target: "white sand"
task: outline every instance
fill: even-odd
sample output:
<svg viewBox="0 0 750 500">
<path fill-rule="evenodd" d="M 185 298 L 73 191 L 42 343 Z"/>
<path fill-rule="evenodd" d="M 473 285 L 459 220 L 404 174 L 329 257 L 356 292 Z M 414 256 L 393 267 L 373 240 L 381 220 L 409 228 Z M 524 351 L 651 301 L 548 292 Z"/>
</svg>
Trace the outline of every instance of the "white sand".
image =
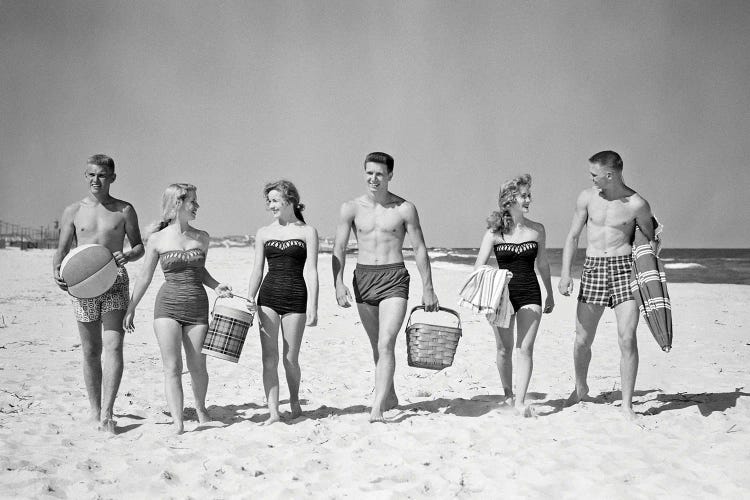
<svg viewBox="0 0 750 500">
<path fill-rule="evenodd" d="M 486 322 L 462 309 L 464 334 L 453 366 L 439 373 L 407 367 L 404 333 L 398 338 L 396 384 L 402 407 L 386 413 L 389 424 L 368 424 L 373 379 L 371 351 L 354 309 L 338 309 L 333 295 L 329 255 L 321 255 L 320 326 L 307 330 L 301 354 L 303 418 L 265 428 L 259 342 L 254 326 L 238 365 L 209 357 L 209 409 L 217 422 L 198 430 L 187 373 L 184 380 L 188 433 L 174 437 L 164 398 L 161 362 L 151 325 L 154 298 L 162 279 L 159 271 L 137 314 L 136 333 L 126 337 L 124 376 L 115 408 L 119 434 L 113 436 L 92 430 L 86 419 L 88 407 L 82 374 L 80 344 L 68 295 L 56 288 L 51 276 L 51 251 L 0 250 L 0 496 L 16 498 L 288 498 L 292 497 L 359 498 L 459 497 L 602 498 L 746 498 L 750 496 L 750 391 L 748 387 L 750 287 L 735 285 L 671 284 L 675 335 L 673 352 L 661 353 L 644 324 L 639 327 L 640 365 L 634 409 L 644 415 L 636 425 L 623 420 L 619 406 L 619 356 L 613 312 L 604 313 L 595 345 L 589 380 L 593 396 L 601 394 L 599 401 L 562 410 L 563 401 L 573 387 L 572 348 L 575 299 L 557 296 L 557 309 L 543 318 L 535 350 L 535 369 L 530 388 L 541 416 L 525 420 L 497 404 L 501 390 L 495 363 L 495 342 Z M 208 266 L 216 277 L 245 292 L 252 258 L 250 249 L 211 249 Z M 443 306 L 455 307 L 457 289 L 468 267 L 435 264 L 434 281 Z M 418 272 L 410 262 L 412 305 L 420 300 Z M 132 279 L 141 262 L 128 265 Z M 287 393 L 281 366 L 282 400 Z"/>
</svg>

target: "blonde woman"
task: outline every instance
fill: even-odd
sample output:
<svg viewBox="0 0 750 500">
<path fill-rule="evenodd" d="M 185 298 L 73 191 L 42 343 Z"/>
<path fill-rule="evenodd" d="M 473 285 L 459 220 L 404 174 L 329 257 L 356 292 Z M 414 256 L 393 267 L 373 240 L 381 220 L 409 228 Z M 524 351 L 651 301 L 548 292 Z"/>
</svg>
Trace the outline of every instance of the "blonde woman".
<svg viewBox="0 0 750 500">
<path fill-rule="evenodd" d="M 135 310 L 151 282 L 156 266 L 160 263 L 166 280 L 158 292 L 154 309 L 154 329 L 160 349 L 164 368 L 166 396 L 177 434 L 184 433 L 182 375 L 183 367 L 181 349 L 184 349 L 188 368 L 191 377 L 197 415 L 200 424 L 210 421 L 205 402 L 209 379 L 206 367 L 206 356 L 200 352 L 208 327 L 208 299 L 204 285 L 214 290 L 222 297 L 231 294 L 231 287 L 216 281 L 204 267 L 209 244 L 209 234 L 190 225 L 196 217 L 199 206 L 197 199 L 196 187 L 190 184 L 177 183 L 167 187 L 162 198 L 162 220 L 151 227 L 152 232 L 147 241 L 144 264 L 136 281 L 123 323 L 126 330 L 133 331 Z"/>
<path fill-rule="evenodd" d="M 475 269 L 485 264 L 494 250 L 499 268 L 511 270 L 513 276 L 508 284 L 509 298 L 515 311 L 507 328 L 491 325 L 495 334 L 497 348 L 496 361 L 506 399 L 514 404 L 519 413 L 525 416 L 533 416 L 533 410 L 525 401 L 533 366 L 533 348 L 542 313 L 550 313 L 554 307 L 549 265 L 546 254 L 545 230 L 543 225 L 526 217 L 531 203 L 531 175 L 525 174 L 502 183 L 499 196 L 499 211 L 494 211 L 487 220 L 488 229 L 485 234 L 475 264 Z M 512 358 L 514 342 L 514 323 L 516 327 L 515 347 L 518 351 L 517 394 L 513 394 L 512 373 Z M 542 308 L 542 298 L 535 267 L 542 279 L 546 292 L 546 298 Z"/>
</svg>

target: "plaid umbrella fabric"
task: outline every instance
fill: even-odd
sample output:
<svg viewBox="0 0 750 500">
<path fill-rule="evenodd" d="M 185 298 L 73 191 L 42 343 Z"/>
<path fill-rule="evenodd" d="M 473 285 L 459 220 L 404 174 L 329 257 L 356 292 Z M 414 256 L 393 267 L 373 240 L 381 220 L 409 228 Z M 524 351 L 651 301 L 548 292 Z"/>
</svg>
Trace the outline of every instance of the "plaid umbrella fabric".
<svg viewBox="0 0 750 500">
<path fill-rule="evenodd" d="M 671 350 L 673 337 L 672 324 L 671 303 L 667 289 L 666 276 L 664 268 L 645 235 L 636 227 L 633 245 L 633 261 L 630 285 L 631 291 L 646 322 L 653 336 L 664 352 Z"/>
</svg>

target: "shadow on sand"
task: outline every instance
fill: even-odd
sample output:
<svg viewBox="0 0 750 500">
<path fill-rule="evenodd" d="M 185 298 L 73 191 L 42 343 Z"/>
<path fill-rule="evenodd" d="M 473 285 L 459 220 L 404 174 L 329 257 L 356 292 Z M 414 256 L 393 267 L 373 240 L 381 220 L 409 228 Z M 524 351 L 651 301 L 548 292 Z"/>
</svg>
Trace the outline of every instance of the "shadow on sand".
<svg viewBox="0 0 750 500">
<path fill-rule="evenodd" d="M 744 387 L 741 387 L 732 392 L 716 393 L 684 393 L 668 394 L 660 393 L 653 399 L 633 404 L 641 405 L 652 404 L 652 406 L 642 412 L 645 415 L 657 415 L 666 411 L 680 410 L 693 406 L 697 406 L 702 416 L 706 417 L 710 415 L 714 412 L 723 412 L 730 408 L 736 407 L 738 401 L 740 397 L 749 397 L 750 393 L 741 392 Z M 655 402 L 663 404 L 653 404 Z"/>
</svg>

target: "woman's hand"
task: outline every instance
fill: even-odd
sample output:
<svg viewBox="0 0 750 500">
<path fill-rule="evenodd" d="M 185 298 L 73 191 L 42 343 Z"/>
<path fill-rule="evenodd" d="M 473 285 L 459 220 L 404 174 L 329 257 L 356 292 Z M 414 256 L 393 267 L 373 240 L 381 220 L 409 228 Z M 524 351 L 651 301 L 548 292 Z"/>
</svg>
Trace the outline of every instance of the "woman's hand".
<svg viewBox="0 0 750 500">
<path fill-rule="evenodd" d="M 246 307 L 249 312 L 253 314 L 256 314 L 258 310 L 258 306 L 253 298 L 247 297 Z"/>
<path fill-rule="evenodd" d="M 545 301 L 545 305 L 543 311 L 546 314 L 551 313 L 554 308 L 555 304 L 552 294 L 548 295 Z"/>
<path fill-rule="evenodd" d="M 313 309 L 307 309 L 306 316 L 306 326 L 310 326 L 313 327 L 317 326 L 317 320 L 318 322 L 317 314 L 317 310 Z"/>
<path fill-rule="evenodd" d="M 135 329 L 134 322 L 134 316 L 135 310 L 128 308 L 125 315 L 123 319 L 123 328 L 126 333 L 133 333 Z"/>
<path fill-rule="evenodd" d="M 232 296 L 232 289 L 230 285 L 221 283 L 219 284 L 218 284 L 214 290 L 218 295 L 218 296 L 223 298 Z"/>
</svg>

